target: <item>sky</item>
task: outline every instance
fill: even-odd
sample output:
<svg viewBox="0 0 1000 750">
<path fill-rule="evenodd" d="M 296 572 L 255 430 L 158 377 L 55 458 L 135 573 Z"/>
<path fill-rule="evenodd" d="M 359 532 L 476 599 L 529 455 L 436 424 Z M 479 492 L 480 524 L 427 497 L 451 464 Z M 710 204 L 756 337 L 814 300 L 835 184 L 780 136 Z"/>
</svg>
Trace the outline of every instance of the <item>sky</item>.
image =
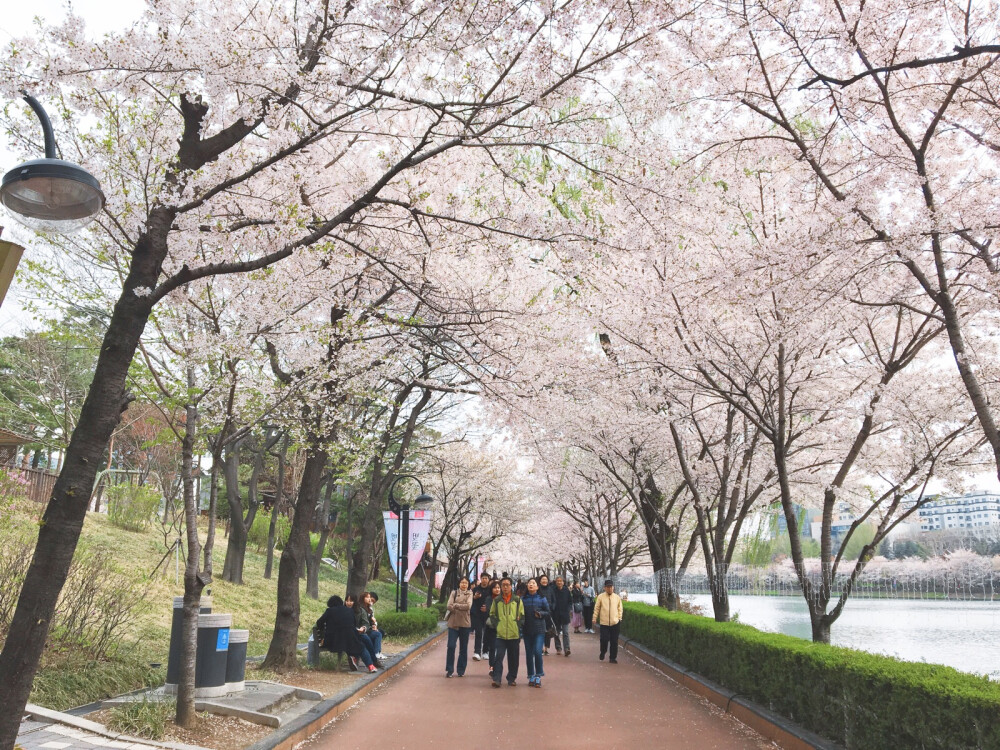
<svg viewBox="0 0 1000 750">
<path fill-rule="evenodd" d="M 139 17 L 146 4 L 143 0 L 80 0 L 70 3 L 65 0 L 31 0 L 31 2 L 6 2 L 0 16 L 0 49 L 6 47 L 12 39 L 35 33 L 34 19 L 39 16 L 51 25 L 62 20 L 70 7 L 85 20 L 88 30 L 96 36 L 124 27 Z M 31 314 L 25 311 L 23 305 L 28 300 L 23 290 L 16 281 L 0 308 L 0 337 L 14 334 L 34 324 Z M 18 225 L 4 209 L 0 206 L 0 226 L 5 227 L 3 238 L 26 246 L 25 257 L 38 252 L 32 245 L 32 234 Z M 20 161 L 7 147 L 6 138 L 0 132 L 0 173 L 5 173 Z"/>
</svg>

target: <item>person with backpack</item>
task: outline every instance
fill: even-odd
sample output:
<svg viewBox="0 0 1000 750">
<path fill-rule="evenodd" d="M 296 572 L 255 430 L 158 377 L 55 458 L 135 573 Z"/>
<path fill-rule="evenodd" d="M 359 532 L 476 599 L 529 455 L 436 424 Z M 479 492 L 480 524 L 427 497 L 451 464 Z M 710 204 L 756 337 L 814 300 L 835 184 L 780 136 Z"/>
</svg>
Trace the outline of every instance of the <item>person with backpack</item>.
<svg viewBox="0 0 1000 750">
<path fill-rule="evenodd" d="M 525 618 L 524 606 L 520 598 L 513 593 L 513 583 L 509 577 L 504 577 L 501 581 L 501 590 L 499 598 L 492 600 L 488 625 L 496 631 L 494 663 L 491 672 L 492 686 L 498 689 L 501 685 L 500 680 L 503 675 L 504 656 L 507 660 L 507 670 L 506 679 L 509 686 L 515 686 L 519 667 L 519 651 L 521 635 L 521 627 Z"/>
<path fill-rule="evenodd" d="M 459 588 L 452 591 L 448 599 L 447 610 L 448 642 L 446 660 L 446 677 L 450 678 L 454 674 L 456 642 L 459 646 L 459 652 L 457 668 L 458 677 L 464 676 L 466 670 L 468 657 L 468 642 L 471 629 L 471 618 L 470 613 L 473 601 L 472 594 L 469 588 L 469 581 L 464 577 L 459 580 Z"/>
</svg>

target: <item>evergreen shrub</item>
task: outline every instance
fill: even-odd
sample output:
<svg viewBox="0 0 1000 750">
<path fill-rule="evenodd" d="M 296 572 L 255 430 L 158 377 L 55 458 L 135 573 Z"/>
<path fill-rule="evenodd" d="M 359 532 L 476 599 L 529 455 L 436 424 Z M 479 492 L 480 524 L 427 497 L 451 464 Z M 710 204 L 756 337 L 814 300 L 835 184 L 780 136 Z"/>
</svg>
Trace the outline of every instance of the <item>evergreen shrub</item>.
<svg viewBox="0 0 1000 750">
<path fill-rule="evenodd" d="M 270 513 L 258 512 L 248 532 L 248 544 L 254 548 L 259 554 L 267 553 L 268 534 L 270 526 Z M 283 549 L 290 534 L 291 523 L 288 518 L 283 515 L 279 514 L 276 520 L 275 529 L 275 549 Z"/>
<path fill-rule="evenodd" d="M 438 620 L 436 611 L 432 609 L 420 608 L 402 612 L 387 612 L 378 614 L 377 619 L 379 627 L 387 637 L 408 637 L 425 635 L 437 630 Z"/>
<path fill-rule="evenodd" d="M 785 635 L 766 633 L 738 623 L 718 623 L 708 618 L 672 612 L 641 603 L 628 603 L 622 623 L 622 635 L 679 664 L 851 750 L 971 750 L 981 748 L 1000 748 L 1000 684 L 941 665 L 909 662 L 850 649 L 815 643 Z"/>
</svg>

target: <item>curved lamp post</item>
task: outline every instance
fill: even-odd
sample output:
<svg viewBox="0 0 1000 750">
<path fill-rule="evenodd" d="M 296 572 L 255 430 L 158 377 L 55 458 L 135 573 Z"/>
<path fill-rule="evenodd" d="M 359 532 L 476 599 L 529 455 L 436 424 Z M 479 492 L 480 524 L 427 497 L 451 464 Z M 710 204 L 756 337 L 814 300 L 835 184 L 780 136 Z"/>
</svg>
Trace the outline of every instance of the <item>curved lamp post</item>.
<svg viewBox="0 0 1000 750">
<path fill-rule="evenodd" d="M 77 164 L 57 158 L 55 137 L 50 120 L 39 102 L 26 93 L 22 96 L 39 118 L 44 133 L 45 157 L 28 161 L 12 169 L 4 175 L 0 184 L 0 201 L 19 222 L 37 231 L 64 233 L 74 232 L 90 223 L 104 207 L 105 197 L 96 178 Z"/>
<path fill-rule="evenodd" d="M 413 479 L 419 485 L 420 493 L 413 502 L 413 507 L 433 503 L 433 498 L 425 493 L 420 481 L 416 476 L 403 474 L 396 477 L 390 485 L 388 493 L 388 504 L 391 511 L 397 514 L 400 526 L 397 539 L 397 592 L 396 611 L 406 612 L 408 608 L 408 582 L 406 575 L 408 567 L 410 504 L 400 504 L 395 498 L 393 492 L 395 485 L 401 480 L 405 478 Z"/>
</svg>

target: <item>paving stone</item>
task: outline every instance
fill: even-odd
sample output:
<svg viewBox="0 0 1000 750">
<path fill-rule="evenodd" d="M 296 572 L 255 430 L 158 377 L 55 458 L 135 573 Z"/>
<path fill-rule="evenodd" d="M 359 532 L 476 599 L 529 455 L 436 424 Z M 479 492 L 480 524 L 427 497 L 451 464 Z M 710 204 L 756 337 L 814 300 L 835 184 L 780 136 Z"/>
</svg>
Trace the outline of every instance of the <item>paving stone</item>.
<svg viewBox="0 0 1000 750">
<path fill-rule="evenodd" d="M 49 750 L 64 750 L 67 748 L 71 747 L 71 743 L 67 742 L 54 741 L 50 741 L 40 745 L 40 747 Z"/>
</svg>

